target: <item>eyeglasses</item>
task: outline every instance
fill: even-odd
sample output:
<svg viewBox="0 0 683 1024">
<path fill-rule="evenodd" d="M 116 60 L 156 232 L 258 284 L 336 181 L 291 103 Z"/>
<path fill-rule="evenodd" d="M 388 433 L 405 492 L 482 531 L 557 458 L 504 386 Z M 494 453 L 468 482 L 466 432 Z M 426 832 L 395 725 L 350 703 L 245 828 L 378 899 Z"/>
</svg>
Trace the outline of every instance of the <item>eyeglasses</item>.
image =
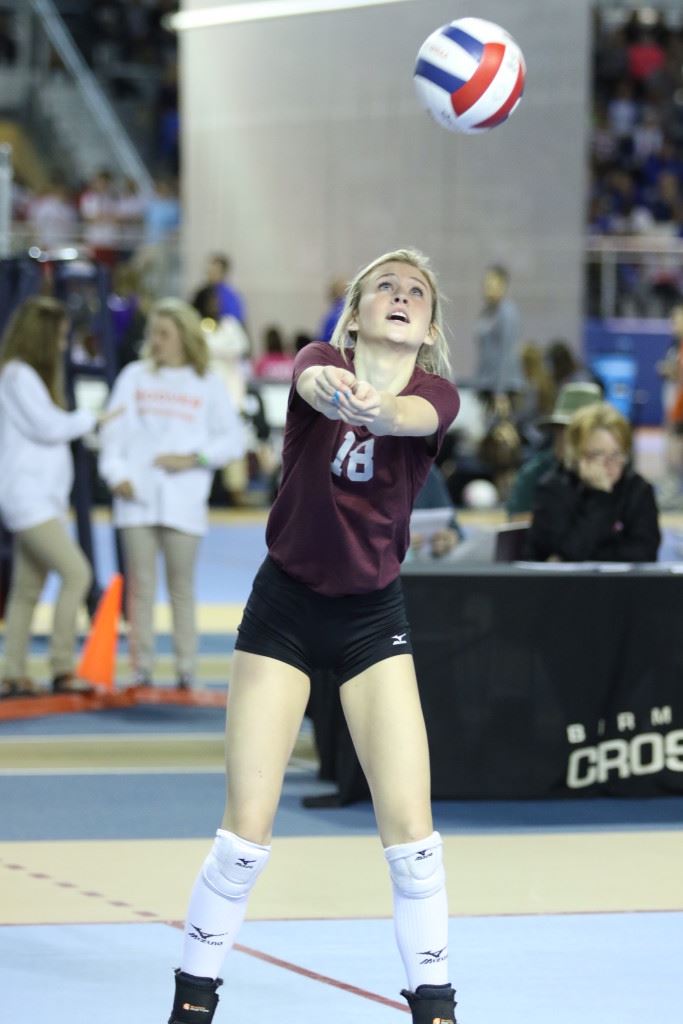
<svg viewBox="0 0 683 1024">
<path fill-rule="evenodd" d="M 584 452 L 580 457 L 587 461 L 592 462 L 601 461 L 607 465 L 622 466 L 628 461 L 628 456 L 621 452 L 615 451 L 611 452 L 607 452 L 596 450 Z"/>
</svg>

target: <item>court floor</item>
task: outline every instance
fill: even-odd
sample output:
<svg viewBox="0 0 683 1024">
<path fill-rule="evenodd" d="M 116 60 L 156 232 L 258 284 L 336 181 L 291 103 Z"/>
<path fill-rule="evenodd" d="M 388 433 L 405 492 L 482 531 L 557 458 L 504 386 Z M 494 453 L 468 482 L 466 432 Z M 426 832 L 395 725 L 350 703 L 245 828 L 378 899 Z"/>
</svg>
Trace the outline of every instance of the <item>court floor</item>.
<svg viewBox="0 0 683 1024">
<path fill-rule="evenodd" d="M 0 722 L 0 1021 L 68 1022 L 79 1016 L 101 1024 L 160 1024 L 167 1021 L 187 896 L 223 808 L 222 744 L 223 714 L 220 708 L 154 705 Z M 451 913 L 449 950 L 460 1024 L 677 1024 L 680 1020 L 680 951 L 683 939 L 683 799 L 673 797 L 647 800 L 600 799 L 538 802 L 436 802 L 434 823 L 444 836 Z M 302 797 L 331 788 L 317 779 L 315 750 L 309 726 L 305 722 L 288 771 L 270 863 L 253 894 L 247 921 L 226 964 L 217 1021 L 275 1020 L 298 1024 L 303 1012 L 328 1024 L 405 1021 L 402 967 L 393 942 L 390 884 L 368 804 L 313 810 L 302 807 Z M 202 557 L 213 572 L 201 572 L 201 685 L 220 691 L 228 677 L 236 617 L 262 550 L 262 524 L 248 520 L 211 531 Z M 159 611 L 159 684 L 173 678 L 162 590 Z M 38 672 L 44 668 L 44 642 L 38 639 L 32 657 Z M 123 650 L 119 675 L 127 672 Z"/>
</svg>

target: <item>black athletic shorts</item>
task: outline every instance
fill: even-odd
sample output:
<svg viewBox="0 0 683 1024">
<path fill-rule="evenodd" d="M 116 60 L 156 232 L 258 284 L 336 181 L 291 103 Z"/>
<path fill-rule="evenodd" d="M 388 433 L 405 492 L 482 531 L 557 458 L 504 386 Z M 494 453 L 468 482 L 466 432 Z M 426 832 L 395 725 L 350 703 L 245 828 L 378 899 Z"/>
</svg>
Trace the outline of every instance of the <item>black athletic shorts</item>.
<svg viewBox="0 0 683 1024">
<path fill-rule="evenodd" d="M 314 670 L 333 670 L 340 685 L 381 660 L 401 654 L 412 654 L 410 631 L 405 612 L 401 581 L 397 579 L 383 589 L 366 594 L 332 597 L 320 595 L 304 584 L 293 580 L 268 557 L 257 572 L 238 632 L 235 649 L 273 658 L 293 666 L 310 676 Z"/>
</svg>

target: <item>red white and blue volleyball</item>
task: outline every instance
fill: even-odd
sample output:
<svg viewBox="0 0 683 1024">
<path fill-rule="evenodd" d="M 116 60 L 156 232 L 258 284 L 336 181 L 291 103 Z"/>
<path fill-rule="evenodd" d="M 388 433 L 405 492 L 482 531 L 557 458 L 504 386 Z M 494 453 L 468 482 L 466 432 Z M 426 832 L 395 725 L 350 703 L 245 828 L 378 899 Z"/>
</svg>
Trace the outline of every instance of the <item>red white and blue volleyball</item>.
<svg viewBox="0 0 683 1024">
<path fill-rule="evenodd" d="M 419 48 L 414 74 L 414 82 L 420 102 L 439 125 L 451 131 L 469 134 L 483 133 L 505 122 L 519 105 L 525 85 L 526 67 L 523 55 L 516 41 L 500 26 L 480 18 L 466 17 L 451 22 L 434 31 Z"/>
</svg>

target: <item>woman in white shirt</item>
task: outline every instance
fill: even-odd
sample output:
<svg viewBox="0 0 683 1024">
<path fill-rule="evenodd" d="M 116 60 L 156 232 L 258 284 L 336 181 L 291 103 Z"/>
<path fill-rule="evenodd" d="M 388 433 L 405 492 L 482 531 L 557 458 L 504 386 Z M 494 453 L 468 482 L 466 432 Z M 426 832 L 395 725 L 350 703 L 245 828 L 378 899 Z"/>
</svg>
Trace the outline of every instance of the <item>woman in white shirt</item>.
<svg viewBox="0 0 683 1024">
<path fill-rule="evenodd" d="M 159 301 L 150 311 L 142 359 L 127 365 L 116 380 L 110 400 L 111 408 L 123 407 L 123 413 L 103 430 L 99 469 L 112 492 L 114 525 L 122 530 L 126 578 L 131 660 L 137 683 L 151 682 L 154 650 L 153 618 L 158 551 L 163 555 L 172 614 L 177 683 L 182 690 L 191 687 L 196 657 L 194 571 L 200 539 L 207 529 L 207 510 L 213 471 L 244 453 L 243 427 L 219 377 L 209 370 L 209 353 L 198 313 L 184 301 L 170 298 Z"/>
<path fill-rule="evenodd" d="M 48 572 L 55 571 L 62 579 L 55 609 L 49 652 L 53 692 L 83 691 L 83 685 L 74 676 L 73 669 L 77 612 L 92 582 L 90 564 L 64 524 L 73 478 L 73 465 L 69 442 L 90 431 L 106 418 L 84 410 L 68 412 L 63 408 L 62 363 L 67 344 L 68 321 L 64 304 L 50 298 L 34 297 L 25 301 L 14 313 L 5 332 L 0 359 L 0 516 L 14 536 L 13 570 L 5 623 L 5 662 L 0 687 L 0 697 L 35 693 L 35 686 L 28 676 L 26 663 L 34 612 Z"/>
</svg>

